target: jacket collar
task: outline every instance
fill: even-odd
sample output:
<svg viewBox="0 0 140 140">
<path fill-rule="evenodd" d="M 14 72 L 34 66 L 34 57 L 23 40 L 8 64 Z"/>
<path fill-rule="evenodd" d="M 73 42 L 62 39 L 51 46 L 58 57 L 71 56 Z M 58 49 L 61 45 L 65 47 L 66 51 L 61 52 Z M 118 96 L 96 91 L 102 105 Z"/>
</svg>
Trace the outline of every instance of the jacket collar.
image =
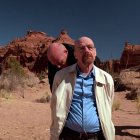
<svg viewBox="0 0 140 140">
<path fill-rule="evenodd" d="M 104 75 L 101 69 L 100 69 L 93 64 L 94 73 L 95 79 L 96 82 L 101 84 L 105 84 L 106 82 L 105 83 L 106 80 Z M 69 70 L 70 74 L 72 72 L 76 73 L 77 70 L 76 69 L 77 64 L 76 62 L 73 66 L 72 64 Z"/>
<path fill-rule="evenodd" d="M 97 83 L 106 84 L 106 81 L 105 76 L 103 70 L 102 70 L 94 65 L 95 73 L 95 79 Z"/>
</svg>

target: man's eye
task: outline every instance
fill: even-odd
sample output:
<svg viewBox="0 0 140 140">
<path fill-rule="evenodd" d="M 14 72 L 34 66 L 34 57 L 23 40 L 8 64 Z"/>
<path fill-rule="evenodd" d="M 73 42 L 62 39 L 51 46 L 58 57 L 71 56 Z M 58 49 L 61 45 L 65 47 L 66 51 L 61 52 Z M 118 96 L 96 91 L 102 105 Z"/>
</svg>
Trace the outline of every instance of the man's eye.
<svg viewBox="0 0 140 140">
<path fill-rule="evenodd" d="M 80 50 L 83 50 L 85 48 L 83 47 L 79 47 Z"/>
<path fill-rule="evenodd" d="M 89 45 L 88 49 L 91 50 L 94 48 L 90 46 Z"/>
</svg>

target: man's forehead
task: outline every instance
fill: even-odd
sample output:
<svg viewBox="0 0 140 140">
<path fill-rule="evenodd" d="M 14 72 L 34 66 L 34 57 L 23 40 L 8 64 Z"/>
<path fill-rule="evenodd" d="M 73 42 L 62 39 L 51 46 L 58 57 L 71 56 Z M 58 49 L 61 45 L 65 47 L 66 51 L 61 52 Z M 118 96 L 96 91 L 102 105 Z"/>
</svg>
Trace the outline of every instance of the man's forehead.
<svg viewBox="0 0 140 140">
<path fill-rule="evenodd" d="M 94 45 L 93 41 L 89 38 L 87 37 L 81 37 L 78 41 L 77 43 L 80 45 Z"/>
<path fill-rule="evenodd" d="M 92 45 L 94 44 L 92 42 L 88 42 L 83 41 L 79 42 L 80 47 L 81 46 Z"/>
</svg>

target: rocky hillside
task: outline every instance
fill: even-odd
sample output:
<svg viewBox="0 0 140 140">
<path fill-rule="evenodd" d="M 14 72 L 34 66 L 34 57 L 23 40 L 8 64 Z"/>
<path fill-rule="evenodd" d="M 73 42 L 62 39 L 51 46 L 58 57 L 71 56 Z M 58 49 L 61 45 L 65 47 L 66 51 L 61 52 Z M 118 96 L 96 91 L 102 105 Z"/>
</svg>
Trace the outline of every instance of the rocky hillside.
<svg viewBox="0 0 140 140">
<path fill-rule="evenodd" d="M 132 68 L 126 69 L 121 71 L 119 76 L 120 80 L 120 84 L 119 86 L 120 90 L 122 87 L 122 89 L 130 91 L 127 97 L 130 99 L 133 99 L 140 98 L 140 65 L 136 66 Z"/>
<path fill-rule="evenodd" d="M 8 66 L 7 64 L 10 59 L 16 59 L 20 62 L 23 67 L 27 67 L 29 70 L 38 72 L 44 70 L 47 66 L 47 62 L 46 51 L 49 45 L 53 42 L 57 42 L 64 43 L 72 45 L 74 44 L 74 40 L 70 38 L 66 31 L 64 30 L 62 30 L 59 36 L 56 38 L 49 36 L 45 33 L 44 32 L 32 31 L 28 31 L 24 38 L 18 38 L 10 42 L 7 46 L 3 47 L 0 48 L 0 63 L 2 68 L 7 68 Z"/>
</svg>

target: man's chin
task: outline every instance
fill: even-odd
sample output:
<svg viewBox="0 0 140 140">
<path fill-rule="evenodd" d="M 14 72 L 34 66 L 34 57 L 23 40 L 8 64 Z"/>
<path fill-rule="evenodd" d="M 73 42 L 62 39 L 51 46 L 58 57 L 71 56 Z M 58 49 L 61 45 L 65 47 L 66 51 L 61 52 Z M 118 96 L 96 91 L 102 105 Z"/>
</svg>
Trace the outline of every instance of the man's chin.
<svg viewBox="0 0 140 140">
<path fill-rule="evenodd" d="M 93 61 L 93 57 L 92 59 L 90 58 L 83 60 L 83 63 L 89 65 L 92 63 L 93 63 L 94 59 Z"/>
<path fill-rule="evenodd" d="M 90 66 L 89 65 L 93 64 L 93 61 L 88 61 L 84 62 L 85 67 L 86 66 Z"/>
</svg>

